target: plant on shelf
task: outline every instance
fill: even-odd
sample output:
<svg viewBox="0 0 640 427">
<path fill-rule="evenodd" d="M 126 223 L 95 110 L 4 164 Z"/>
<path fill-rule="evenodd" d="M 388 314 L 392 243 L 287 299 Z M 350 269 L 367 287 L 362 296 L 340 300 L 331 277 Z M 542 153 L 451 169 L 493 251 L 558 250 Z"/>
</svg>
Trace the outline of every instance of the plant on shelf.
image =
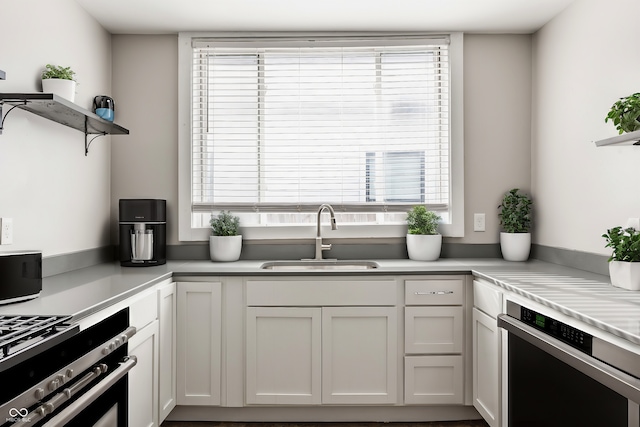
<svg viewBox="0 0 640 427">
<path fill-rule="evenodd" d="M 222 209 L 217 216 L 212 215 L 210 221 L 212 233 L 210 237 L 210 257 L 212 261 L 235 261 L 239 259 L 242 247 L 242 235 L 238 235 L 240 221 L 239 217 L 233 215 L 230 211 L 226 212 Z"/>
<path fill-rule="evenodd" d="M 42 79 L 54 79 L 75 80 L 75 72 L 69 67 L 56 66 L 51 64 L 47 64 L 44 71 L 42 73 Z"/>
<path fill-rule="evenodd" d="M 602 237 L 606 239 L 607 243 L 605 247 L 611 248 L 613 252 L 609 259 L 609 270 L 611 282 L 613 286 L 635 291 L 640 290 L 640 232 L 632 227 L 623 228 L 619 226 L 608 230 Z"/>
<path fill-rule="evenodd" d="M 74 102 L 76 89 L 75 72 L 69 67 L 65 67 L 47 64 L 44 71 L 41 73 L 43 93 L 52 93 Z"/>
<path fill-rule="evenodd" d="M 504 231 L 500 233 L 500 245 L 504 260 L 513 261 L 524 261 L 528 259 L 531 245 L 531 233 L 530 235 L 531 222 L 532 200 L 528 195 L 519 193 L 519 189 L 515 188 L 504 194 L 501 204 L 498 206 L 499 212 L 500 225 Z"/>
<path fill-rule="evenodd" d="M 415 205 L 407 214 L 407 218 L 408 232 L 406 237 L 407 249 L 409 258 L 413 260 L 428 261 L 436 260 L 440 257 L 442 242 L 442 235 L 437 233 L 438 222 L 442 219 L 437 213 L 427 210 L 425 206 L 421 205 Z"/>
<path fill-rule="evenodd" d="M 611 120 L 620 134 L 627 133 L 640 130 L 640 122 L 638 119 L 640 116 L 640 93 L 634 93 L 634 94 L 621 98 L 613 104 L 605 119 L 605 123 Z"/>
</svg>

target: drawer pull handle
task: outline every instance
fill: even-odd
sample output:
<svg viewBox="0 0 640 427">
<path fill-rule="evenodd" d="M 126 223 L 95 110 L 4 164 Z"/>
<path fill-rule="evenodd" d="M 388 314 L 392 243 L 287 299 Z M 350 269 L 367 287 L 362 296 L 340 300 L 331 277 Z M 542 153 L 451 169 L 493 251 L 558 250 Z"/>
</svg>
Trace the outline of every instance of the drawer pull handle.
<svg viewBox="0 0 640 427">
<path fill-rule="evenodd" d="M 452 294 L 455 292 L 451 290 L 446 290 L 448 291 L 440 291 L 420 292 L 415 292 L 415 295 L 441 295 Z"/>
</svg>

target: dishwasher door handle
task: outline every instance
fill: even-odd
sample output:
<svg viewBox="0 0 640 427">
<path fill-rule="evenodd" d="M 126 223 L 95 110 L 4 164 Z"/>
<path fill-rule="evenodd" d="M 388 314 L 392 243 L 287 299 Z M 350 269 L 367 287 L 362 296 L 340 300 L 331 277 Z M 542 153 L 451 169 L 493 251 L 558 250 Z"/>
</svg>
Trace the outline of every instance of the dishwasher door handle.
<svg viewBox="0 0 640 427">
<path fill-rule="evenodd" d="M 520 321 L 505 314 L 499 314 L 497 321 L 499 327 L 531 344 L 557 359 L 576 369 L 584 374 L 634 402 L 640 403 L 640 380 L 574 348 Z"/>
</svg>

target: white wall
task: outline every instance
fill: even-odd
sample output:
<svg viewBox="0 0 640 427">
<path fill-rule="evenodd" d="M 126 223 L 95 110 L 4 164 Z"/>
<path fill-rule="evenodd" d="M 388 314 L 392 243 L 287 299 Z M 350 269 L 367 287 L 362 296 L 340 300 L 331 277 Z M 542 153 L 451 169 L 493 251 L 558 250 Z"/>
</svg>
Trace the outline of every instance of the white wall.
<svg viewBox="0 0 640 427">
<path fill-rule="evenodd" d="M 533 52 L 534 57 L 533 80 L 532 185 L 536 207 L 534 241 L 542 245 L 608 255 L 610 251 L 604 248 L 604 240 L 601 236 L 607 229 L 617 225 L 625 225 L 628 217 L 640 217 L 640 192 L 638 188 L 638 172 L 640 168 L 640 147 L 596 148 L 592 141 L 618 135 L 611 122 L 605 124 L 604 119 L 611 105 L 619 98 L 640 91 L 640 54 L 637 47 L 640 34 L 637 18 L 640 14 L 640 3 L 636 0 L 582 0 L 576 2 L 534 35 Z"/>
<path fill-rule="evenodd" d="M 88 157 L 84 157 L 84 135 L 80 132 L 20 110 L 15 109 L 6 119 L 0 141 L 0 217 L 12 217 L 14 224 L 14 244 L 0 247 L 0 251 L 30 249 L 43 251 L 44 256 L 80 251 L 109 245 L 110 197 L 110 142 L 122 137 L 101 137 L 94 141 Z M 41 91 L 39 76 L 46 63 L 72 67 L 77 74 L 77 87 L 76 104 L 90 110 L 93 97 L 99 94 L 109 94 L 111 86 L 111 39 L 108 33 L 73 0 L 44 1 L 38 0 L 3 0 L 0 13 L 0 69 L 7 72 L 7 80 L 0 80 L 0 93 Z M 9 109 L 4 105 L 3 114 Z"/>
<path fill-rule="evenodd" d="M 504 192 L 517 186 L 528 191 L 530 187 L 531 35 L 465 35 L 465 202 L 465 237 L 450 240 L 465 243 L 496 243 L 498 239 L 497 207 Z M 177 170 L 178 125 L 177 116 L 177 36 L 131 35 L 114 35 L 112 41 L 114 92 L 118 114 L 125 118 L 131 132 L 126 142 L 112 144 L 112 187 L 113 243 L 117 242 L 117 207 L 119 198 L 162 198 L 167 200 L 168 210 L 167 244 L 179 244 L 177 230 L 178 177 Z M 474 234 L 472 225 L 474 212 L 486 212 L 486 232 Z"/>
</svg>

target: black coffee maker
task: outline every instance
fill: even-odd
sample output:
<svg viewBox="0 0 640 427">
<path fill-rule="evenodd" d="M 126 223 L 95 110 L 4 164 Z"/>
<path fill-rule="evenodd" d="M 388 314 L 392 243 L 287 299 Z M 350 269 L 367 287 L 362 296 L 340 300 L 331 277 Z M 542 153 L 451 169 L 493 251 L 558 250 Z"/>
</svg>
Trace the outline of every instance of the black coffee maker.
<svg viewBox="0 0 640 427">
<path fill-rule="evenodd" d="M 120 260 L 122 266 L 149 266 L 166 264 L 166 200 L 154 199 L 119 199 L 119 226 Z"/>
</svg>

